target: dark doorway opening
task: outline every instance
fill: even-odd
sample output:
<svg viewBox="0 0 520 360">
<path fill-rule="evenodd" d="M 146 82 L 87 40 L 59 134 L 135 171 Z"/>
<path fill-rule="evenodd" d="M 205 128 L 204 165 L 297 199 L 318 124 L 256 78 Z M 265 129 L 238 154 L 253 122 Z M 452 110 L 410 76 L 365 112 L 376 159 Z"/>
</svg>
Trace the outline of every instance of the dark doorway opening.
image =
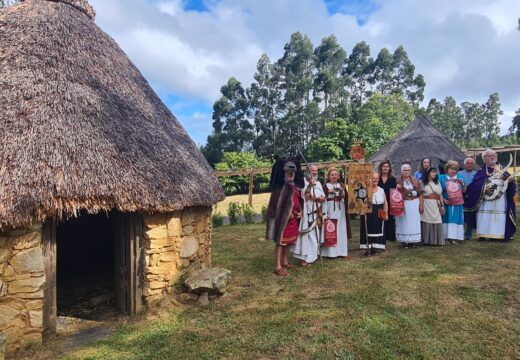
<svg viewBox="0 0 520 360">
<path fill-rule="evenodd" d="M 76 218 L 72 218 L 57 225 L 56 237 L 57 251 L 57 315 L 94 320 L 102 319 L 120 313 L 116 300 L 115 259 L 115 252 L 120 251 L 116 246 L 115 213 L 102 213 L 94 215 L 83 214 Z"/>
</svg>

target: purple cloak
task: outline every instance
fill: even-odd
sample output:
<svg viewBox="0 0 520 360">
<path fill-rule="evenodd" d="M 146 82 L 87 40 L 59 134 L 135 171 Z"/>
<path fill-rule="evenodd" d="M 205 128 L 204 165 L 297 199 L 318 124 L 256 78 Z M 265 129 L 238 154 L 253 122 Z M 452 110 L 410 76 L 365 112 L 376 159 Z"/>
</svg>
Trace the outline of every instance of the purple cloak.
<svg viewBox="0 0 520 360">
<path fill-rule="evenodd" d="M 476 213 L 483 199 L 484 193 L 484 184 L 487 179 L 486 168 L 485 166 L 477 172 L 473 181 L 467 188 L 467 190 L 464 196 L 464 203 L 465 221 L 467 225 L 476 228 Z M 509 241 L 516 231 L 516 207 L 513 199 L 516 192 L 516 185 L 514 180 L 508 186 L 506 193 L 502 196 L 506 196 L 508 215 L 506 219 L 506 225 L 504 237 L 504 241 Z M 487 166 L 487 173 L 493 173 L 494 169 Z M 510 175 L 507 171 L 506 174 Z"/>
</svg>

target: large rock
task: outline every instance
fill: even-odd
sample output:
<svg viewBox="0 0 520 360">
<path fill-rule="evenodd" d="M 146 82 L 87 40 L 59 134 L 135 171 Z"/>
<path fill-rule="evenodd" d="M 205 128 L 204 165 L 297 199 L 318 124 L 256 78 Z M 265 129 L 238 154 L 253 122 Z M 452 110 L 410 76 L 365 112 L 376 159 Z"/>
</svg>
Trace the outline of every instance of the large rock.
<svg viewBox="0 0 520 360">
<path fill-rule="evenodd" d="M 212 294 L 221 294 L 225 293 L 228 282 L 231 276 L 231 271 L 226 269 L 218 268 L 209 268 L 211 269 L 198 270 L 194 271 L 185 281 L 185 284 L 189 291 L 201 294 L 208 292 Z"/>
<path fill-rule="evenodd" d="M 11 265 L 17 274 L 21 274 L 33 272 L 39 272 L 44 271 L 43 258 L 42 251 L 40 247 L 37 247 L 21 251 L 14 256 L 13 257 L 10 262 Z"/>
<path fill-rule="evenodd" d="M 5 328 L 9 326 L 16 318 L 20 316 L 20 310 L 17 309 L 13 307 L 11 307 L 7 305 L 0 304 L 0 328 Z"/>
</svg>

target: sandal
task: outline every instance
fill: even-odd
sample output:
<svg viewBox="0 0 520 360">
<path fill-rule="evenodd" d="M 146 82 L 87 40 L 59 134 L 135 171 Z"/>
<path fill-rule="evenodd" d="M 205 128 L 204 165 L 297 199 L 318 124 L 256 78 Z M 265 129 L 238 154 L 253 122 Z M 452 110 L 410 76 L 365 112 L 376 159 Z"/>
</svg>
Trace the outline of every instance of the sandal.
<svg viewBox="0 0 520 360">
<path fill-rule="evenodd" d="M 284 268 L 289 269 L 293 269 L 294 267 L 294 265 L 290 264 L 285 264 L 281 266 Z"/>
<path fill-rule="evenodd" d="M 298 264 L 302 267 L 307 267 L 311 266 L 311 264 L 304 261 L 302 261 Z"/>
<path fill-rule="evenodd" d="M 278 276 L 285 277 L 289 275 L 287 271 L 283 268 L 281 268 L 279 269 L 274 271 L 274 274 Z"/>
</svg>

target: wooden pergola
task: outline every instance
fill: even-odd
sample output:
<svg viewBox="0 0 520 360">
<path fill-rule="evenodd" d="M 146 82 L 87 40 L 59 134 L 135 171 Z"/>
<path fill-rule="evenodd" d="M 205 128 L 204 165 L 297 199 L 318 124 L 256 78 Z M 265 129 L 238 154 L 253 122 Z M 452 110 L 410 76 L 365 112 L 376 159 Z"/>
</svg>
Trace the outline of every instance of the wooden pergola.
<svg viewBox="0 0 520 360">
<path fill-rule="evenodd" d="M 236 169 L 232 170 L 216 171 L 217 177 L 244 176 L 249 176 L 248 204 L 252 207 L 252 198 L 254 185 L 253 182 L 253 176 L 260 174 L 271 174 L 271 167 L 266 167 L 262 168 Z M 348 165 L 353 160 L 338 160 L 340 161 L 323 162 L 313 163 L 309 164 L 312 165 L 317 166 L 318 169 L 326 169 L 331 167 L 335 167 L 343 169 L 344 173 L 346 173 Z M 307 166 L 302 163 L 302 170 L 306 170 Z"/>
<path fill-rule="evenodd" d="M 516 173 L 517 169 L 517 151 L 520 151 L 520 145 L 510 145 L 506 146 L 494 147 L 489 148 L 493 150 L 498 154 L 499 153 L 513 153 L 513 163 L 514 173 Z M 468 157 L 472 157 L 476 163 L 477 157 L 477 155 L 479 155 L 483 153 L 487 148 L 478 148 L 476 149 L 472 149 L 464 150 L 464 152 Z"/>
</svg>

